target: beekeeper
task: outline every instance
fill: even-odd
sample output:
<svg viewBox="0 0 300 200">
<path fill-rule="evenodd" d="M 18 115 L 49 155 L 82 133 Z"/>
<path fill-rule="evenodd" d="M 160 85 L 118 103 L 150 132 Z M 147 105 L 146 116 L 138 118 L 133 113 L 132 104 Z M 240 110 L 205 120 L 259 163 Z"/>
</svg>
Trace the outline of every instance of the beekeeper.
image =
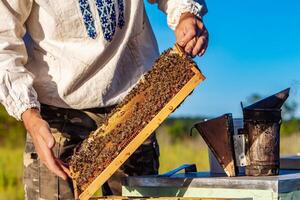
<svg viewBox="0 0 300 200">
<path fill-rule="evenodd" d="M 67 162 L 73 152 L 74 147 L 100 125 L 105 114 L 111 111 L 126 95 L 133 87 L 144 73 L 151 68 L 154 61 L 159 55 L 157 44 L 144 7 L 144 1 L 139 0 L 0 0 L 0 100 L 9 114 L 18 120 L 22 120 L 27 131 L 27 136 L 24 157 L 24 182 L 26 199 L 74 199 L 72 185 L 62 168 L 63 162 Z M 203 23 L 202 17 L 207 11 L 204 0 L 148 0 L 152 3 L 157 3 L 159 8 L 166 13 L 169 27 L 174 30 L 176 41 L 190 56 L 203 55 L 207 47 L 208 41 L 208 33 Z M 155 134 L 153 134 L 103 187 L 104 195 L 120 194 L 120 178 L 126 175 L 135 175 L 158 174 L 158 160 L 159 152 Z"/>
</svg>

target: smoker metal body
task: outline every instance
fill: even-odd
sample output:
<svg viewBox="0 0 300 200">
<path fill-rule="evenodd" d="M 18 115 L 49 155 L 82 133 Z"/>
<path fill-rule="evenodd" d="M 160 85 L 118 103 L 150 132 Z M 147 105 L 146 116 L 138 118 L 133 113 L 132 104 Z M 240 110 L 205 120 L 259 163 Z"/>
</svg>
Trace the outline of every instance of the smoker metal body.
<svg viewBox="0 0 300 200">
<path fill-rule="evenodd" d="M 264 110 L 260 109 L 256 109 L 250 110 L 244 109 L 244 131 L 247 136 L 246 149 L 247 149 L 246 156 L 247 160 L 246 171 L 246 175 L 252 176 L 273 175 L 279 175 L 279 162 L 280 158 L 279 149 L 280 132 L 281 118 L 281 110 L 275 109 L 268 109 Z"/>
</svg>

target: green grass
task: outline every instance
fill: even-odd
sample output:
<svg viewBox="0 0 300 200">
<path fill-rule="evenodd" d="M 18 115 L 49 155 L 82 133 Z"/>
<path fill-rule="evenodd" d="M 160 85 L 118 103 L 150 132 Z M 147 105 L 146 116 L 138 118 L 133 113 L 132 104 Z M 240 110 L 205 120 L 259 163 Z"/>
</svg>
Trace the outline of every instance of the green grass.
<svg viewBox="0 0 300 200">
<path fill-rule="evenodd" d="M 171 170 L 184 164 L 196 164 L 198 170 L 204 171 L 209 169 L 208 162 L 208 154 L 206 145 L 200 137 L 193 137 L 193 139 L 186 138 L 178 140 L 173 141 L 169 134 L 167 134 L 163 131 L 163 127 L 157 130 L 158 135 L 158 139 L 160 147 L 160 174 Z"/>
<path fill-rule="evenodd" d="M 193 141 L 187 140 L 174 142 L 170 142 L 170 139 L 168 135 L 160 133 L 158 137 L 159 138 L 161 155 L 160 160 L 160 172 L 162 173 L 170 170 L 183 164 L 188 163 L 193 163 L 197 164 L 198 170 L 208 170 L 208 162 L 207 149 L 201 145 L 202 142 L 200 138 L 195 138 L 197 139 Z M 15 149 L 10 148 L 0 148 L 0 200 L 19 200 L 23 199 L 22 171 L 22 155 L 23 149 L 19 148 Z"/>
<path fill-rule="evenodd" d="M 295 133 L 290 135 L 282 137 L 280 143 L 280 151 L 281 155 L 292 155 L 299 154 L 300 152 L 300 133 Z"/>
<path fill-rule="evenodd" d="M 163 126 L 157 130 L 161 156 L 160 157 L 160 173 L 163 173 L 173 169 L 183 164 L 194 163 L 197 165 L 198 171 L 205 171 L 209 169 L 207 147 L 203 141 L 199 136 L 189 137 L 187 133 L 183 134 L 186 136 L 175 139 L 172 138 L 172 134 L 168 134 L 166 126 Z M 2 141 L 2 146 L 0 143 L 0 200 L 18 200 L 24 199 L 24 195 L 22 181 L 22 156 L 24 140 L 22 133 L 18 136 L 20 137 L 14 136 L 18 142 L 13 142 L 14 140 L 10 139 L 10 143 L 8 145 L 7 141 Z M 300 134 L 294 134 L 292 135 L 281 138 L 281 154 L 295 154 L 300 152 Z"/>
<path fill-rule="evenodd" d="M 8 116 L 6 112 L 2 106 L 0 106 L 0 200 L 5 200 L 24 199 L 24 194 L 22 180 L 22 172 L 23 168 L 22 159 L 25 136 L 25 131 L 23 127 L 22 123 L 18 122 L 13 118 Z"/>
<path fill-rule="evenodd" d="M 0 198 L 1 200 L 20 199 L 24 199 L 24 196 L 22 180 L 22 161 L 23 149 L 19 148 L 14 149 L 10 148 L 2 148 L 4 147 L 0 148 Z"/>
</svg>

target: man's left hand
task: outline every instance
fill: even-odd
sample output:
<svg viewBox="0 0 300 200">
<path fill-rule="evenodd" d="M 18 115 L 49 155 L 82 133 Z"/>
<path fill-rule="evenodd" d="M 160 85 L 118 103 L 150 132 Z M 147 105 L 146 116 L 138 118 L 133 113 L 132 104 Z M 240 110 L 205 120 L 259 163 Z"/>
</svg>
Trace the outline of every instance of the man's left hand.
<svg viewBox="0 0 300 200">
<path fill-rule="evenodd" d="M 201 56 L 205 53 L 206 50 L 208 45 L 209 35 L 207 30 L 202 20 L 191 13 L 183 13 L 180 18 L 180 20 L 175 30 L 175 34 L 177 42 L 185 51 L 189 56 L 195 57 L 196 55 Z"/>
</svg>

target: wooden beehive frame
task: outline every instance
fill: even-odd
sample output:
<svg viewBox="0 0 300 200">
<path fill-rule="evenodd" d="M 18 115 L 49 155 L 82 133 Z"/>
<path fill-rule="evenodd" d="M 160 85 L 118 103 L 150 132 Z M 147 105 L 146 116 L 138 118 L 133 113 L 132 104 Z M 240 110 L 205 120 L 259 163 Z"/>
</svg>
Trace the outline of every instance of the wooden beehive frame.
<svg viewBox="0 0 300 200">
<path fill-rule="evenodd" d="M 191 65 L 191 69 L 194 73 L 194 75 L 182 88 L 159 112 L 140 132 L 119 154 L 97 178 L 80 194 L 78 194 L 76 182 L 74 180 L 73 182 L 75 190 L 75 196 L 79 197 L 80 200 L 86 200 L 93 196 L 94 193 L 98 190 L 100 186 L 104 184 L 116 171 L 137 149 L 158 127 L 184 100 L 196 87 L 199 83 L 203 81 L 205 78 L 201 73 L 196 66 Z M 106 131 L 102 134 L 107 134 L 121 122 L 132 113 L 134 104 L 139 102 L 143 102 L 144 98 L 143 94 L 139 94 L 133 98 L 108 120 L 110 122 L 101 129 Z M 98 134 L 96 130 L 94 134 Z"/>
</svg>

